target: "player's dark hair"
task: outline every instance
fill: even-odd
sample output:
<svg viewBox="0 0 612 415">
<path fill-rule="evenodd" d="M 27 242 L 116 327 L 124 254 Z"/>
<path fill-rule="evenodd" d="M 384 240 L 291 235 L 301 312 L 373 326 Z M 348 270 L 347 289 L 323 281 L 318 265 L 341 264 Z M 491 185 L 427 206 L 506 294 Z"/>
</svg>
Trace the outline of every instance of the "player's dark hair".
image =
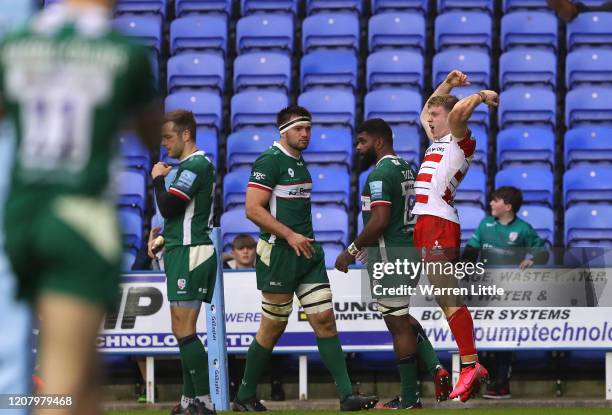
<svg viewBox="0 0 612 415">
<path fill-rule="evenodd" d="M 285 108 L 278 112 L 277 117 L 277 127 L 281 128 L 280 127 L 286 123 L 293 117 L 305 117 L 312 118 L 311 113 L 306 109 L 300 106 L 296 105 L 292 105 Z"/>
<path fill-rule="evenodd" d="M 240 249 L 246 246 L 253 247 L 253 249 L 256 245 L 256 243 L 252 236 L 251 236 L 247 234 L 238 234 L 234 239 L 232 242 L 232 248 L 235 249 Z"/>
<path fill-rule="evenodd" d="M 453 109 L 455 105 L 459 100 L 456 96 L 448 94 L 438 95 L 430 98 L 427 103 L 428 108 L 436 106 L 440 106 L 444 107 L 447 112 L 449 112 Z"/>
<path fill-rule="evenodd" d="M 521 190 L 515 187 L 509 186 L 502 186 L 497 189 L 493 192 L 491 196 L 492 200 L 498 199 L 502 200 L 506 204 L 510 204 L 512 207 L 512 211 L 516 214 L 520 209 L 522 205 L 523 201 L 523 196 Z"/>
<path fill-rule="evenodd" d="M 380 118 L 374 118 L 365 121 L 360 125 L 357 131 L 358 134 L 362 133 L 366 133 L 372 136 L 377 137 L 381 137 L 389 145 L 393 146 L 393 133 L 391 128 L 387 122 Z"/>
<path fill-rule="evenodd" d="M 194 116 L 192 112 L 187 110 L 176 110 L 166 113 L 164 116 L 163 123 L 172 122 L 174 123 L 174 129 L 180 136 L 184 131 L 189 130 L 192 141 L 196 142 L 196 121 Z"/>
</svg>

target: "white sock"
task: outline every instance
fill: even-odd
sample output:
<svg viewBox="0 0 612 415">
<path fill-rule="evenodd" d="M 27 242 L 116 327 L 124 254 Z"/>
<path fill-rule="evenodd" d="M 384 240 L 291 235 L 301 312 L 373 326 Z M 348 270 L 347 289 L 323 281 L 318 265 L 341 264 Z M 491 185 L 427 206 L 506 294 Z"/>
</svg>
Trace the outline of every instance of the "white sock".
<svg viewBox="0 0 612 415">
<path fill-rule="evenodd" d="M 181 401 L 181 407 L 184 409 L 186 409 L 189 405 L 194 403 L 194 398 L 189 398 L 183 395 L 182 394 Z"/>
<path fill-rule="evenodd" d="M 214 406 L 211 398 L 209 394 L 205 395 L 196 397 L 197 400 L 203 403 L 208 409 L 213 410 L 214 408 Z"/>
</svg>

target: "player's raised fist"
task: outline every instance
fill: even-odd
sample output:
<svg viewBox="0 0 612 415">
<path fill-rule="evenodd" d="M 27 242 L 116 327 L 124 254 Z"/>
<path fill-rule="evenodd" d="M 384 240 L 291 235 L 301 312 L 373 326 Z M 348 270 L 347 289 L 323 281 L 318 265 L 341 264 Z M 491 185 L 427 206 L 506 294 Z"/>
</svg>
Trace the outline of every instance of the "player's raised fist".
<svg viewBox="0 0 612 415">
<path fill-rule="evenodd" d="M 452 70 L 447 76 L 445 82 L 449 84 L 453 87 L 468 86 L 472 84 L 468 81 L 468 76 L 460 71 L 458 70 Z"/>
<path fill-rule="evenodd" d="M 168 175 L 172 168 L 173 167 L 167 164 L 168 163 L 158 162 L 153 167 L 151 173 L 152 178 L 154 179 L 159 176 L 163 176 L 164 177 Z"/>
<path fill-rule="evenodd" d="M 483 101 L 486 105 L 490 106 L 497 107 L 499 103 L 499 97 L 497 93 L 497 92 L 490 90 L 483 90 L 479 93 L 483 99 Z"/>
</svg>

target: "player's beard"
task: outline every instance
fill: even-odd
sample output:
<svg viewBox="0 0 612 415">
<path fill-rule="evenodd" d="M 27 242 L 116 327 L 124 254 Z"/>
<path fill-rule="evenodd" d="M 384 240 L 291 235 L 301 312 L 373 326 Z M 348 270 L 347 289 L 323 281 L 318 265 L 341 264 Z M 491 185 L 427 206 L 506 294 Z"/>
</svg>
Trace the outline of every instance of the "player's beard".
<svg viewBox="0 0 612 415">
<path fill-rule="evenodd" d="M 366 152 L 361 155 L 359 161 L 360 171 L 364 171 L 368 169 L 375 163 L 376 159 L 376 152 L 373 150 L 371 150 Z"/>
</svg>

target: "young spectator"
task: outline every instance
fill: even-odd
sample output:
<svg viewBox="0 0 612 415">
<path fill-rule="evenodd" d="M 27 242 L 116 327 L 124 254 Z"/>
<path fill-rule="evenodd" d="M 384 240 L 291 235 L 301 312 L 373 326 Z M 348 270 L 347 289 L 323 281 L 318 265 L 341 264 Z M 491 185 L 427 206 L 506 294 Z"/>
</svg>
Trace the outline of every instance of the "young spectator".
<svg viewBox="0 0 612 415">
<path fill-rule="evenodd" d="M 224 263 L 224 268 L 236 269 L 255 268 L 256 252 L 256 242 L 249 234 L 238 234 L 232 242 L 232 250 Z"/>
</svg>

